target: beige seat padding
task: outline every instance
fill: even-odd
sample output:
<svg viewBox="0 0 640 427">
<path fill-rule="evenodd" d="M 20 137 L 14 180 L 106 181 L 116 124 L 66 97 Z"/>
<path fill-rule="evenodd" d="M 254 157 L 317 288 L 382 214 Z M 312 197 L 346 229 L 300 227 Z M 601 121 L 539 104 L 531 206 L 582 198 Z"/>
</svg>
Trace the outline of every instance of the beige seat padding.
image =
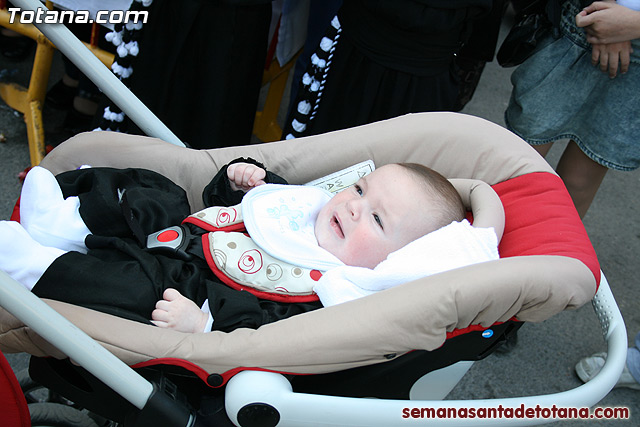
<svg viewBox="0 0 640 427">
<path fill-rule="evenodd" d="M 529 146 L 512 133 L 493 123 L 476 117 L 453 113 L 421 113 L 408 115 L 359 127 L 299 139 L 247 146 L 207 150 L 192 150 L 174 146 L 153 138 L 102 132 L 85 133 L 72 138 L 46 156 L 41 165 L 56 174 L 87 164 L 94 166 L 139 167 L 156 171 L 170 178 L 177 184 L 186 189 L 194 212 L 203 208 L 202 191 L 221 166 L 236 158 L 249 156 L 264 163 L 270 170 L 286 178 L 291 184 L 301 184 L 371 158 L 378 167 L 388 163 L 403 162 L 421 163 L 433 168 L 448 178 L 474 178 L 492 185 L 510 178 L 532 172 L 543 171 L 554 173 L 552 168 Z"/>
</svg>

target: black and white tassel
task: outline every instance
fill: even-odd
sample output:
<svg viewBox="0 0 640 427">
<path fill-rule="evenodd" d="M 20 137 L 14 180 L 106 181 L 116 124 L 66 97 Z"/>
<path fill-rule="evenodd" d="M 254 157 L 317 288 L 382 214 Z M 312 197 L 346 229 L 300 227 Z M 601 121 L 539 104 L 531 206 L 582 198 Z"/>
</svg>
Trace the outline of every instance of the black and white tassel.
<svg viewBox="0 0 640 427">
<path fill-rule="evenodd" d="M 296 99 L 296 108 L 292 115 L 290 126 L 291 130 L 285 137 L 285 139 L 292 139 L 302 136 L 315 116 L 321 100 L 322 95 L 330 68 L 333 55 L 339 40 L 341 32 L 341 27 L 337 15 L 332 20 L 330 25 L 325 35 L 322 39 L 317 50 L 312 54 L 306 71 L 303 75 L 299 94 Z"/>
<path fill-rule="evenodd" d="M 112 72 L 128 87 L 128 80 L 133 73 L 132 59 L 138 55 L 140 48 L 138 43 L 139 33 L 143 26 L 142 22 L 135 23 L 131 22 L 126 24 L 116 24 L 113 30 L 105 35 L 105 39 L 116 47 L 116 57 L 111 67 Z M 99 126 L 96 130 L 120 131 L 120 124 L 124 123 L 125 114 L 121 109 L 111 102 L 104 110 L 104 114 Z M 130 10 L 144 11 L 149 8 L 154 0 L 134 0 L 130 6 Z"/>
</svg>

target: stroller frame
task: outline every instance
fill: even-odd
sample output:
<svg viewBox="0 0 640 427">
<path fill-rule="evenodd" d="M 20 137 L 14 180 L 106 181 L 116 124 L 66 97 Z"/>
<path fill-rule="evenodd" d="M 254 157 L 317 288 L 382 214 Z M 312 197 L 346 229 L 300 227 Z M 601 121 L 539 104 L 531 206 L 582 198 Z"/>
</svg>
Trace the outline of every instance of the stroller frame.
<svg viewBox="0 0 640 427">
<path fill-rule="evenodd" d="M 605 277 L 603 274 L 599 289 L 593 300 L 593 307 L 603 329 L 603 335 L 608 347 L 608 357 L 604 367 L 596 377 L 586 384 L 566 392 L 520 398 L 462 401 L 366 399 L 294 393 L 289 382 L 282 374 L 259 371 L 244 371 L 235 375 L 226 386 L 225 405 L 229 418 L 238 425 L 262 425 L 301 426 L 310 425 L 387 426 L 410 422 L 427 422 L 434 425 L 532 425 L 552 421 L 547 419 L 403 419 L 403 411 L 407 408 L 461 408 L 472 409 L 533 407 L 537 405 L 549 409 L 555 406 L 576 407 L 593 406 L 613 388 L 625 363 L 627 340 L 624 322 Z M 175 410 L 170 398 L 42 301 L 4 273 L 0 271 L 0 305 L 6 309 L 53 345 L 106 384 L 143 413 L 153 413 L 148 418 L 185 426 L 198 425 L 192 412 L 180 405 Z M 39 28 L 146 132 L 177 145 L 184 145 L 165 132 L 165 127 L 109 72 L 100 64 L 94 68 L 90 54 L 82 44 L 74 44 L 74 37 L 61 25 L 46 25 Z M 426 375 L 412 396 L 429 396 L 428 389 L 435 384 L 435 398 L 443 398 L 471 366 L 472 362 L 461 362 Z M 14 0 L 14 4 L 28 10 L 35 10 L 40 4 L 34 0 Z"/>
</svg>

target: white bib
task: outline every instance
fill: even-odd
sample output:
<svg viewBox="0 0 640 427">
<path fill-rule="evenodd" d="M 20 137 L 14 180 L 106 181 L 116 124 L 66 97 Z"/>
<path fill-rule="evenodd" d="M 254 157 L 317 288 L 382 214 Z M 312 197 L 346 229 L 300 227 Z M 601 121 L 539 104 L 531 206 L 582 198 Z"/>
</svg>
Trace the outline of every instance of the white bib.
<svg viewBox="0 0 640 427">
<path fill-rule="evenodd" d="M 245 227 L 256 244 L 273 257 L 298 266 L 322 271 L 326 271 L 331 268 L 344 265 L 339 259 L 319 246 L 315 237 L 314 228 L 319 211 L 331 199 L 332 194 L 325 190 L 316 187 L 289 185 L 267 184 L 251 189 L 244 197 L 241 204 Z"/>
</svg>

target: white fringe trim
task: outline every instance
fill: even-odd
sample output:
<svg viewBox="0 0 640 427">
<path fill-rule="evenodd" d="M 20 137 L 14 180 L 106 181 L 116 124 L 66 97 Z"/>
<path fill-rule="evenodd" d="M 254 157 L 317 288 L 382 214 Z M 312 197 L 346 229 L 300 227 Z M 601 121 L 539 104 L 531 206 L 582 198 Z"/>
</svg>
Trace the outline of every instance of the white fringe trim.
<svg viewBox="0 0 640 427">
<path fill-rule="evenodd" d="M 311 104 L 308 101 L 304 100 L 298 103 L 297 109 L 299 113 L 306 115 L 310 112 L 311 108 Z"/>
</svg>

